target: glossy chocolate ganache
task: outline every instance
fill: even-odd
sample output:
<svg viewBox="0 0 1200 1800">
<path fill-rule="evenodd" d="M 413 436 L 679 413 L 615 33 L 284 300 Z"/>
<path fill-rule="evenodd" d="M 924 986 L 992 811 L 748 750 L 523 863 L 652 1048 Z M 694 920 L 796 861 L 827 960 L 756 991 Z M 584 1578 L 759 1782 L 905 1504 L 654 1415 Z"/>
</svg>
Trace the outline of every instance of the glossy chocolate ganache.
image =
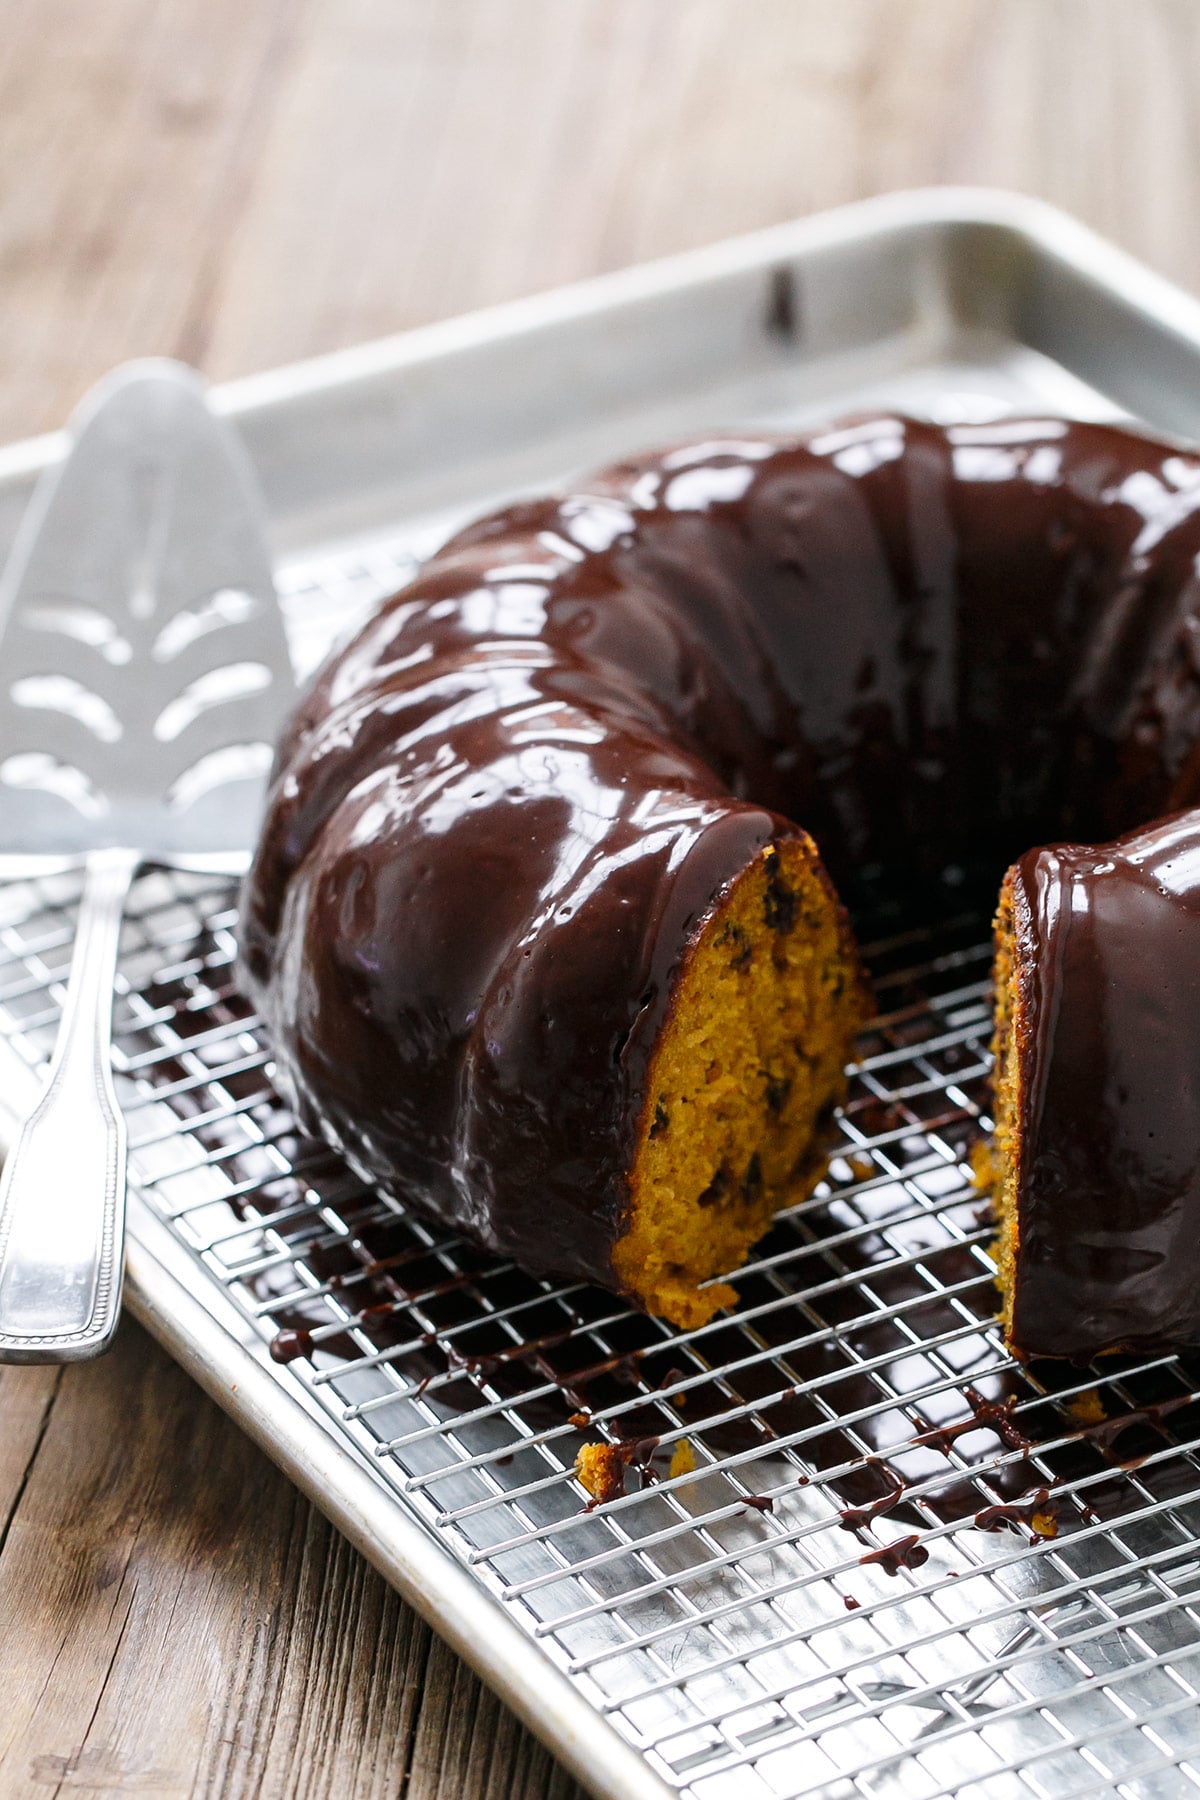
<svg viewBox="0 0 1200 1800">
<path fill-rule="evenodd" d="M 661 1100 L 664 1041 L 683 1015 L 687 969 L 722 945 L 736 974 L 774 963 L 810 1026 L 792 1030 L 786 1078 L 763 1067 L 763 1119 L 806 1079 L 812 1131 L 838 1091 L 812 1069 L 836 1062 L 856 1017 L 857 972 L 827 881 L 848 901 L 991 881 L 1032 843 L 1104 840 L 1190 804 L 1200 793 L 1200 459 L 1130 431 L 1047 418 L 944 428 L 889 415 L 843 423 L 804 437 L 714 436 L 615 464 L 560 494 L 500 511 L 462 531 L 320 671 L 279 749 L 266 825 L 243 900 L 242 969 L 272 1035 L 281 1090 L 365 1175 L 531 1269 L 596 1280 L 654 1305 L 621 1262 L 636 1213 L 656 1204 L 638 1169 L 681 1122 Z M 1141 1164 L 1114 1160 L 1102 1209 L 1112 1244 L 1093 1274 L 1153 1300 L 1156 1259 L 1178 1255 L 1200 1141 L 1172 1098 L 1161 1129 L 1179 1138 L 1165 1181 L 1133 1191 Z M 723 1162 L 699 1197 L 714 1222 L 762 1204 L 762 1158 Z M 1056 1134 L 1091 1134 L 1105 1083 L 1078 1059 L 1079 1074 L 1050 1083 Z M 1085 1198 L 1064 1149 L 1060 1232 L 1076 1231 L 1104 1179 L 1099 1153 Z M 1040 1310 L 1058 1251 L 1032 1198 L 1027 1249 L 1048 1264 L 1019 1320 Z M 1143 921 L 1160 962 L 1187 933 L 1167 896 Z M 1100 958 L 1125 983 L 1137 983 L 1140 923 L 1119 956 Z M 1055 1063 L 1059 1015 L 1041 1014 L 1038 1056 Z M 1173 1310 L 1162 1332 L 1200 1337 L 1198 1314 Z M 1173 1038 L 1166 1030 L 1159 1051 L 1166 1086 Z"/>
<path fill-rule="evenodd" d="M 1008 1011 L 999 1064 L 1000 1132 L 1006 1143 L 1000 1195 L 1006 1312 L 1010 1340 L 1024 1352 L 1088 1358 L 1099 1349 L 1200 1344 L 1200 813 L 1191 810 L 1098 847 L 1064 844 L 1029 852 L 1016 863 L 1005 884 L 1000 917 L 1001 967 L 1008 965 Z"/>
</svg>

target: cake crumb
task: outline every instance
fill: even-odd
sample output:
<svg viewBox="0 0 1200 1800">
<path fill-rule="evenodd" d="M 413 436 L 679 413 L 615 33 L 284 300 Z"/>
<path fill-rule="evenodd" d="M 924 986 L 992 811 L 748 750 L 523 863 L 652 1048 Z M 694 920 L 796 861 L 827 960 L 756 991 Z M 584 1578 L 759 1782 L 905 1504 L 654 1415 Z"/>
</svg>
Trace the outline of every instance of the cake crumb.
<svg viewBox="0 0 1200 1800">
<path fill-rule="evenodd" d="M 1090 1425 L 1103 1422 L 1107 1417 L 1103 1403 L 1097 1389 L 1090 1387 L 1065 1403 L 1066 1410 L 1081 1423 Z"/>
<path fill-rule="evenodd" d="M 999 1163 L 997 1149 L 993 1139 L 984 1138 L 978 1140 L 972 1145 L 968 1159 L 972 1184 L 980 1191 L 988 1191 L 995 1186 L 999 1173 Z"/>
<path fill-rule="evenodd" d="M 592 1498 L 593 1504 L 604 1504 L 625 1494 L 625 1471 L 627 1459 L 624 1453 L 611 1444 L 583 1444 L 576 1457 L 574 1468 L 576 1477 Z"/>
<path fill-rule="evenodd" d="M 1058 1521 L 1055 1513 L 1048 1510 L 1038 1510 L 1033 1513 L 1030 1519 L 1031 1528 L 1041 1539 L 1054 1539 L 1058 1534 Z"/>
<path fill-rule="evenodd" d="M 695 1455 L 688 1439 L 682 1438 L 675 1445 L 671 1457 L 668 1474 L 670 1479 L 694 1473 L 696 1468 Z"/>
</svg>

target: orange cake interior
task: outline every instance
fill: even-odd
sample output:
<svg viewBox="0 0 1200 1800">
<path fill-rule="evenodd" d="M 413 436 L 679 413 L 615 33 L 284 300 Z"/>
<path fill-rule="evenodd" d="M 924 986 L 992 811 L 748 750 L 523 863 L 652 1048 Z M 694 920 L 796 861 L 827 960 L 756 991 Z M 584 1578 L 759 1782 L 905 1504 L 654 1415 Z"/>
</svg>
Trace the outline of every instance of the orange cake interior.
<svg viewBox="0 0 1200 1800">
<path fill-rule="evenodd" d="M 1021 1138 L 1018 1126 L 1022 1110 L 1020 1044 L 1022 1025 L 1016 949 L 1012 876 L 1004 882 L 995 921 L 995 1027 L 994 1044 L 995 1178 L 993 1201 L 998 1230 L 995 1247 L 996 1279 L 1002 1298 L 1001 1316 L 1006 1337 L 1011 1336 L 1018 1243 L 1018 1211 L 1019 1165 Z"/>
<path fill-rule="evenodd" d="M 620 1283 L 649 1310 L 684 1328 L 696 1327 L 737 1298 L 731 1286 L 710 1279 L 739 1266 L 780 1207 L 801 1197 L 821 1174 L 820 1131 L 845 1090 L 845 1068 L 855 1033 L 865 1014 L 865 988 L 845 918 L 808 837 L 768 845 L 723 896 L 688 953 L 652 1063 L 630 1183 L 628 1228 L 614 1246 L 613 1261 Z"/>
</svg>

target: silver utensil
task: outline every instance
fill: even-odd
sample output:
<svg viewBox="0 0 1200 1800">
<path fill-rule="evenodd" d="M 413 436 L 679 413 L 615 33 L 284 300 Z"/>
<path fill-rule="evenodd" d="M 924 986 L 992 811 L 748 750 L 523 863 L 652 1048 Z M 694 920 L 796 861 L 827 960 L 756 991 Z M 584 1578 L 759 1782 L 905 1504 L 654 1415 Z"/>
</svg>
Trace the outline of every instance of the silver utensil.
<svg viewBox="0 0 1200 1800">
<path fill-rule="evenodd" d="M 125 365 L 92 391 L 73 418 L 68 459 L 39 482 L 0 584 L 0 876 L 9 852 L 27 873 L 29 855 L 84 862 L 85 882 L 57 1045 L 39 1098 L 16 1138 L 0 1184 L 0 1362 L 60 1362 L 100 1354 L 111 1342 L 120 1306 L 125 1208 L 125 1132 L 111 1071 L 111 1012 L 123 907 L 142 861 L 213 867 L 244 853 L 253 841 L 273 742 L 295 687 L 251 470 L 233 430 L 210 411 L 201 378 L 181 364 L 156 360 Z"/>
</svg>

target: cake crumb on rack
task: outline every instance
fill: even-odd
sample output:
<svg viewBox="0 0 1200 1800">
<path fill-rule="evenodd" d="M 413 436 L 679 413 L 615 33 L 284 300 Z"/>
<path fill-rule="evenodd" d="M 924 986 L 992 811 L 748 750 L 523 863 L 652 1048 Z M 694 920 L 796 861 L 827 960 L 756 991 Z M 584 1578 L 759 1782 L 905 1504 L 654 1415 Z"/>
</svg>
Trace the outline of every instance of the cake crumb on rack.
<svg viewBox="0 0 1200 1800">
<path fill-rule="evenodd" d="M 674 1445 L 668 1472 L 670 1479 L 695 1473 L 696 1463 L 694 1452 L 688 1438 L 682 1438 Z"/>
<path fill-rule="evenodd" d="M 574 1470 L 576 1477 L 596 1504 L 604 1504 L 624 1494 L 627 1457 L 622 1450 L 610 1444 L 584 1444 L 576 1455 Z"/>
<path fill-rule="evenodd" d="M 1101 1423 L 1108 1417 L 1097 1389 L 1089 1387 L 1065 1403 L 1066 1410 L 1081 1423 L 1089 1425 Z"/>
</svg>

